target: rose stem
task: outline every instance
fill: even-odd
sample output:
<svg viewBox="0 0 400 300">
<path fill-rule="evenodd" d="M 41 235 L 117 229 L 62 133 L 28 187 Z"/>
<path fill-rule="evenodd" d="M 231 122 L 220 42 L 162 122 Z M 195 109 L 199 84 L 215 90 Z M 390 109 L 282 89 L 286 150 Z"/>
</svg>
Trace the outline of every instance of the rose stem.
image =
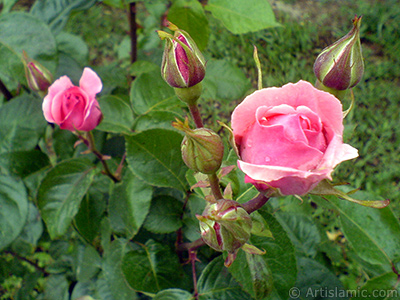
<svg viewBox="0 0 400 300">
<path fill-rule="evenodd" d="M 79 133 L 77 133 L 79 138 L 81 139 L 90 150 L 101 162 L 103 166 L 106 175 L 112 179 L 115 183 L 120 181 L 121 180 L 114 175 L 113 175 L 104 159 L 104 157 L 95 147 L 94 139 L 93 134 L 90 130 L 88 133 L 87 131 L 87 139 L 84 137 Z"/>
<path fill-rule="evenodd" d="M 191 262 L 192 266 L 193 285 L 194 287 L 194 296 L 196 300 L 200 299 L 198 297 L 197 280 L 195 263 L 197 259 L 196 252 L 195 250 L 190 249 L 189 252 L 189 258 Z"/>
<path fill-rule="evenodd" d="M 199 110 L 196 102 L 193 104 L 188 104 L 189 109 L 193 119 L 195 123 L 197 128 L 202 128 L 204 127 Z"/>
<path fill-rule="evenodd" d="M 260 193 L 258 196 L 253 199 L 248 201 L 248 202 L 242 204 L 242 207 L 250 214 L 255 211 L 261 208 L 270 198 Z M 178 245 L 177 251 L 189 251 L 194 250 L 206 244 L 204 242 L 201 238 L 191 243 L 185 243 Z"/>
<path fill-rule="evenodd" d="M 209 180 L 212 193 L 214 196 L 215 200 L 223 199 L 223 196 L 220 189 L 219 184 L 219 180 L 216 174 L 217 173 L 212 173 L 214 174 L 209 174 L 208 177 Z"/>
<path fill-rule="evenodd" d="M 128 14 L 130 29 L 129 34 L 130 32 L 131 50 L 131 63 L 135 62 L 137 58 L 137 34 L 136 13 L 136 4 L 137 3 L 133 2 L 129 4 L 129 10 Z M 131 76 L 132 80 L 134 79 L 134 76 Z"/>
<path fill-rule="evenodd" d="M 248 202 L 242 204 L 242 207 L 250 214 L 255 211 L 261 208 L 261 207 L 271 198 L 267 197 L 261 193 L 258 196 L 253 199 L 248 201 Z"/>
</svg>

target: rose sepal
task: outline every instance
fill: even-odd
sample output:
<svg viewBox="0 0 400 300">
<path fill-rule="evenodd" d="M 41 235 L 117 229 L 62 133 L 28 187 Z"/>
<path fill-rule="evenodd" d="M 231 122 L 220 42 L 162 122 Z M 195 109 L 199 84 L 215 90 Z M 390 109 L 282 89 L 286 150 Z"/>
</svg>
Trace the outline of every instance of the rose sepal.
<svg viewBox="0 0 400 300">
<path fill-rule="evenodd" d="M 324 196 L 330 195 L 337 196 L 338 198 L 364 206 L 368 207 L 381 209 L 389 205 L 390 201 L 389 199 L 383 200 L 361 200 L 355 199 L 349 196 L 350 193 L 346 193 L 337 189 L 327 180 L 323 180 L 312 190 L 308 193 L 315 195 Z"/>
</svg>

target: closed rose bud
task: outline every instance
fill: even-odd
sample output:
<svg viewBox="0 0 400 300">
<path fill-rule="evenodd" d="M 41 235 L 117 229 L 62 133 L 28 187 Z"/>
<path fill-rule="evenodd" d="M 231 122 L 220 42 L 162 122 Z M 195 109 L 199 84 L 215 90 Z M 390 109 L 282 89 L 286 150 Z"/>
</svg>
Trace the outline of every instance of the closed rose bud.
<svg viewBox="0 0 400 300">
<path fill-rule="evenodd" d="M 186 165 L 192 170 L 206 174 L 211 174 L 216 172 L 220 167 L 222 162 L 224 150 L 223 144 L 220 136 L 211 130 L 206 128 L 198 128 L 200 129 L 195 129 L 190 132 L 186 132 L 186 136 L 183 140 L 181 148 L 182 152 L 182 157 Z"/>
<path fill-rule="evenodd" d="M 48 87 L 53 83 L 53 77 L 49 70 L 48 70 L 38 62 L 33 60 L 28 57 L 25 51 L 23 51 L 24 58 L 25 64 L 25 73 L 29 88 L 34 91 L 39 92 L 47 92 Z"/>
<path fill-rule="evenodd" d="M 194 41 L 187 32 L 179 29 L 175 26 L 171 24 L 169 28 L 175 32 L 174 36 L 162 31 L 158 31 L 160 38 L 161 38 L 166 40 L 161 69 L 162 78 L 172 87 L 177 88 L 188 88 L 198 84 L 202 81 L 205 75 L 205 59 Z"/>
<path fill-rule="evenodd" d="M 227 251 L 230 253 L 234 253 L 246 243 L 250 237 L 252 226 L 252 220 L 250 216 L 237 201 L 222 199 L 216 202 L 207 206 L 201 216 L 197 216 L 200 222 L 201 235 L 204 242 L 217 251 Z"/>
<path fill-rule="evenodd" d="M 333 44 L 322 51 L 317 58 L 314 64 L 314 72 L 319 82 L 316 87 L 321 84 L 325 87 L 336 90 L 345 90 L 354 87 L 361 79 L 364 71 L 364 67 L 359 32 L 360 32 L 361 18 L 356 16 L 353 20 L 353 27 L 351 31 Z"/>
<path fill-rule="evenodd" d="M 178 121 L 173 123 L 174 127 L 186 133 L 181 145 L 182 156 L 183 160 L 188 167 L 196 172 L 200 172 L 206 174 L 214 174 L 220 167 L 222 162 L 224 151 L 223 143 L 219 135 L 209 129 L 205 128 L 191 129 L 188 124 L 188 119 L 184 122 Z"/>
</svg>

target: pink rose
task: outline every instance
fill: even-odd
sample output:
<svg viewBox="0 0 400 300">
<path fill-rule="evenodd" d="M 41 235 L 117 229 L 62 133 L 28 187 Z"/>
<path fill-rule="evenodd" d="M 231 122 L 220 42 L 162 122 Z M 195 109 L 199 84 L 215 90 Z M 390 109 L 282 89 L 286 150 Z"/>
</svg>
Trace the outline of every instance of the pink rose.
<svg viewBox="0 0 400 300">
<path fill-rule="evenodd" d="M 303 81 L 294 84 L 290 83 L 280 88 L 268 88 L 257 91 L 247 97 L 233 111 L 231 122 L 235 140 L 240 154 L 239 167 L 246 175 L 245 181 L 254 184 L 261 192 L 271 187 L 278 188 L 282 195 L 304 195 L 314 188 L 322 180 L 327 179 L 332 180 L 331 175 L 335 166 L 341 162 L 358 156 L 357 149 L 343 143 L 342 137 L 343 131 L 343 119 L 342 106 L 339 100 L 332 95 L 314 88 L 310 83 Z"/>
<path fill-rule="evenodd" d="M 89 68 L 85 68 L 79 82 L 79 87 L 73 85 L 71 81 L 67 76 L 63 76 L 54 82 L 49 88 L 48 93 L 44 99 L 42 107 L 45 119 L 49 122 L 58 124 L 60 128 L 72 131 L 78 130 L 81 131 L 89 131 L 94 129 L 100 122 L 102 118 L 102 114 L 95 96 L 102 90 L 102 84 L 101 80 L 95 72 Z"/>
</svg>

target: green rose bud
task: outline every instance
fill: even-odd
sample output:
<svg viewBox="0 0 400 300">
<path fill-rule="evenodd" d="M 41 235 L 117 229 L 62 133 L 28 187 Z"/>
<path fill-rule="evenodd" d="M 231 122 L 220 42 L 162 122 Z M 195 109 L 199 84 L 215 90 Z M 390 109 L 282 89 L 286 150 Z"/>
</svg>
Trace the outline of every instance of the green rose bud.
<svg viewBox="0 0 400 300">
<path fill-rule="evenodd" d="M 24 59 L 25 65 L 25 73 L 29 88 L 34 91 L 39 92 L 47 92 L 48 87 L 53 83 L 53 77 L 49 70 L 36 61 L 29 58 L 24 50 L 23 52 Z"/>
<path fill-rule="evenodd" d="M 222 199 L 214 203 L 207 205 L 202 215 L 196 217 L 199 219 L 200 223 L 201 236 L 205 243 L 217 251 L 227 251 L 232 254 L 236 254 L 237 250 L 246 244 L 251 234 L 252 224 L 252 220 L 250 216 L 237 201 Z"/>
<path fill-rule="evenodd" d="M 220 167 L 222 162 L 224 151 L 223 143 L 219 135 L 209 129 L 205 128 L 191 129 L 188 124 L 188 120 L 186 119 L 185 123 L 178 121 L 173 123 L 174 127 L 185 132 L 185 136 L 182 142 L 181 146 L 182 158 L 186 165 L 192 170 L 206 174 L 214 174 Z"/>
<path fill-rule="evenodd" d="M 327 87 L 328 89 L 339 90 L 346 90 L 355 86 L 361 79 L 364 71 L 364 67 L 359 32 L 360 32 L 361 18 L 356 16 L 353 20 L 353 28 L 350 32 L 330 46 L 329 46 L 322 51 L 317 58 L 314 64 L 314 72 L 319 82 L 317 82 L 317 87 Z"/>
<path fill-rule="evenodd" d="M 188 88 L 196 85 L 202 81 L 205 75 L 205 59 L 194 41 L 188 33 L 178 28 L 174 25 L 170 23 L 169 28 L 175 32 L 174 36 L 162 31 L 158 31 L 160 38 L 166 40 L 161 69 L 162 78 L 172 87 L 177 88 Z"/>
</svg>

